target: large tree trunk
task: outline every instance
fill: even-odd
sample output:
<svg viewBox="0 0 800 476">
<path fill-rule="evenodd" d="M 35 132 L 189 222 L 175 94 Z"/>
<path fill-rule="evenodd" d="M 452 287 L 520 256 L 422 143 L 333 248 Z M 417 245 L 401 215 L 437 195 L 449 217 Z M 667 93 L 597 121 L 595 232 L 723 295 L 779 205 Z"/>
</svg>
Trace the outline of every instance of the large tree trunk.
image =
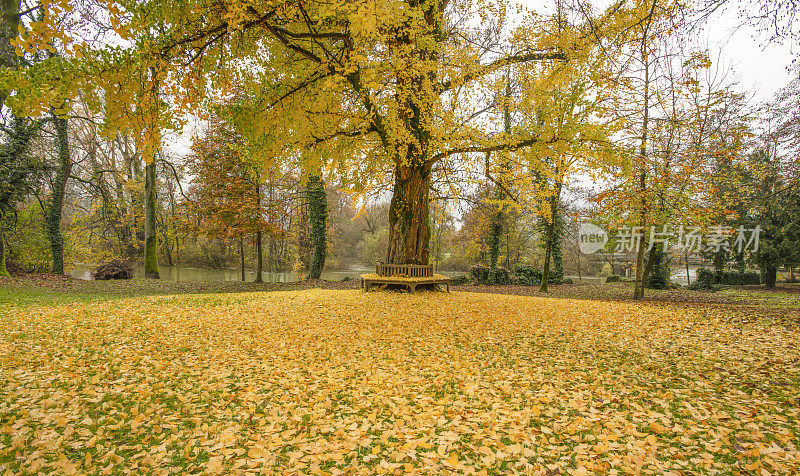
<svg viewBox="0 0 800 476">
<path fill-rule="evenodd" d="M 67 119 L 60 117 L 53 117 L 56 130 L 56 144 L 58 152 L 58 164 L 52 192 L 45 218 L 47 235 L 51 247 L 52 257 L 52 273 L 57 274 L 64 274 L 64 242 L 61 227 L 61 221 L 63 205 L 67 182 L 72 169 L 68 139 L 68 128 Z"/>
<path fill-rule="evenodd" d="M 395 172 L 395 184 L 389 214 L 389 230 L 387 262 L 391 264 L 414 264 L 427 265 L 429 258 L 429 243 L 430 239 L 429 210 L 430 167 L 426 165 L 417 165 L 413 166 L 397 165 Z"/>
<path fill-rule="evenodd" d="M 324 183 L 319 175 L 310 175 L 307 185 L 307 194 L 309 206 L 309 216 L 311 224 L 311 240 L 313 248 L 311 263 L 309 269 L 309 279 L 319 279 L 323 270 L 327 254 L 327 198 Z"/>
<path fill-rule="evenodd" d="M 160 279 L 157 256 L 156 211 L 157 198 L 156 181 L 156 164 L 154 160 L 146 165 L 145 170 L 145 243 L 144 257 L 145 277 L 152 279 Z"/>
</svg>

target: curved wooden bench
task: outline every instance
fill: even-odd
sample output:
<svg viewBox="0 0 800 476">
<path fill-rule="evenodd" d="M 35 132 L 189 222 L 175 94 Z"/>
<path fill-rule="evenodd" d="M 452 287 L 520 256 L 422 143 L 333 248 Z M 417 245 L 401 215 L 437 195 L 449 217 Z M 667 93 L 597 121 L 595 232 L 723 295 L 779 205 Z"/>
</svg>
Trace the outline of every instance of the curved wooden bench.
<svg viewBox="0 0 800 476">
<path fill-rule="evenodd" d="M 435 274 L 431 265 L 415 265 L 411 264 L 403 265 L 387 264 L 378 262 L 376 266 L 376 273 L 361 274 L 361 288 L 368 292 L 372 286 L 379 285 L 398 285 L 407 286 L 410 292 L 414 293 L 418 285 L 444 285 L 449 293 L 449 285 L 451 278 L 441 275 Z"/>
</svg>

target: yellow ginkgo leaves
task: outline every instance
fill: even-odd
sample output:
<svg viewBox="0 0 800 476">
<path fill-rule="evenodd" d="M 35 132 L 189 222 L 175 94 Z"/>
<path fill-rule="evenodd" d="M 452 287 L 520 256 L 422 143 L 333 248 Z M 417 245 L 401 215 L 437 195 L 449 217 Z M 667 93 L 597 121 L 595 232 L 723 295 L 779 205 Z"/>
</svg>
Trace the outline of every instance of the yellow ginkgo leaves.
<svg viewBox="0 0 800 476">
<path fill-rule="evenodd" d="M 68 472 L 112 474 L 121 472 L 292 473 L 532 473 L 537 474 L 766 472 L 787 474 L 800 471 L 798 384 L 800 380 L 800 336 L 794 328 L 766 320 L 736 321 L 718 311 L 603 302 L 462 293 L 406 294 L 379 292 L 305 290 L 286 292 L 193 296 L 143 297 L 56 307 L 0 307 L 0 473 Z"/>
</svg>

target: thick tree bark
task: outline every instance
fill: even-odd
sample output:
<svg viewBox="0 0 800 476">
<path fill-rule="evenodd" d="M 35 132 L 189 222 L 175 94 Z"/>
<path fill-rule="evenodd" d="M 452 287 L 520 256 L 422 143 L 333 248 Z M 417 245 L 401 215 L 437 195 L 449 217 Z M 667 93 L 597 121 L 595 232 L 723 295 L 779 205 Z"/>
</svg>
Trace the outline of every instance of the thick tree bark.
<svg viewBox="0 0 800 476">
<path fill-rule="evenodd" d="M 145 244 L 144 257 L 145 277 L 152 279 L 160 279 L 157 254 L 158 243 L 156 229 L 156 207 L 157 201 L 156 178 L 156 168 L 155 160 L 145 165 Z"/>
<path fill-rule="evenodd" d="M 61 117 L 53 117 L 56 130 L 56 143 L 58 154 L 58 165 L 52 191 L 45 218 L 47 236 L 50 243 L 52 255 L 52 274 L 64 274 L 64 243 L 61 222 L 63 206 L 67 183 L 72 167 L 68 139 L 68 124 L 66 119 Z"/>
<path fill-rule="evenodd" d="M 389 232 L 387 262 L 391 264 L 414 264 L 427 265 L 429 258 L 429 243 L 430 239 L 429 210 L 430 166 L 426 165 L 418 165 L 412 166 L 396 165 L 394 190 L 389 212 Z"/>
<path fill-rule="evenodd" d="M 327 254 L 327 198 L 324 183 L 319 175 L 310 175 L 307 185 L 307 194 L 309 206 L 309 216 L 311 224 L 312 257 L 309 269 L 309 279 L 319 279 L 323 270 Z"/>
</svg>

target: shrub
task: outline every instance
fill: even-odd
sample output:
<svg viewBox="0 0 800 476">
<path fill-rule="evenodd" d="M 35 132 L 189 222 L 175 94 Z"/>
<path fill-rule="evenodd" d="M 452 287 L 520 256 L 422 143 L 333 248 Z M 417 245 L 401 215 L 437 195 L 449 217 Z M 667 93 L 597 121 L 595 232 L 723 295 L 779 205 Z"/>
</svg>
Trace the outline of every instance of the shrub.
<svg viewBox="0 0 800 476">
<path fill-rule="evenodd" d="M 601 272 L 600 270 L 600 275 L 608 277 L 613 275 L 613 269 L 610 263 L 605 263 L 603 266 Z"/>
<path fill-rule="evenodd" d="M 478 284 L 487 284 L 489 280 L 489 276 L 491 269 L 483 265 L 477 264 L 470 267 L 469 273 L 473 281 Z"/>
<path fill-rule="evenodd" d="M 653 261 L 647 283 L 647 287 L 653 289 L 666 289 L 670 287 L 670 277 L 671 273 L 669 265 L 669 256 L 662 250 L 656 249 L 653 255 Z"/>
<path fill-rule="evenodd" d="M 695 280 L 690 287 L 690 289 L 712 289 L 715 283 L 716 279 L 716 273 L 712 270 L 705 268 L 698 268 L 696 271 L 696 276 Z"/>
<path fill-rule="evenodd" d="M 723 271 L 719 284 L 734 285 L 761 285 L 761 278 L 760 273 L 752 271 L 745 271 L 743 274 L 735 271 Z"/>
<path fill-rule="evenodd" d="M 621 276 L 619 275 L 614 275 L 612 274 L 607 277 L 605 281 L 607 283 L 620 282 L 621 280 Z"/>
<path fill-rule="evenodd" d="M 489 276 L 488 284 L 502 285 L 506 285 L 510 284 L 510 274 L 509 270 L 502 266 L 490 271 Z"/>
<path fill-rule="evenodd" d="M 513 273 L 520 285 L 530 286 L 541 284 L 542 274 L 541 270 L 530 265 L 516 265 L 514 268 Z"/>
<path fill-rule="evenodd" d="M 705 268 L 698 268 L 696 274 L 696 278 L 689 289 L 714 289 L 715 285 L 719 284 L 726 285 L 760 285 L 762 281 L 760 273 L 753 271 L 745 271 L 743 274 L 736 271 L 723 271 L 720 275 L 713 270 Z"/>
<path fill-rule="evenodd" d="M 762 284 L 761 279 L 760 273 L 753 271 L 747 271 L 740 274 L 739 277 L 741 285 L 758 285 Z"/>
<path fill-rule="evenodd" d="M 562 280 L 562 284 L 572 284 L 575 282 L 571 279 L 573 278 L 565 278 Z"/>
<path fill-rule="evenodd" d="M 451 284 L 455 286 L 465 285 L 470 284 L 470 280 L 469 276 L 465 275 L 459 275 L 452 278 L 451 279 Z"/>
</svg>

